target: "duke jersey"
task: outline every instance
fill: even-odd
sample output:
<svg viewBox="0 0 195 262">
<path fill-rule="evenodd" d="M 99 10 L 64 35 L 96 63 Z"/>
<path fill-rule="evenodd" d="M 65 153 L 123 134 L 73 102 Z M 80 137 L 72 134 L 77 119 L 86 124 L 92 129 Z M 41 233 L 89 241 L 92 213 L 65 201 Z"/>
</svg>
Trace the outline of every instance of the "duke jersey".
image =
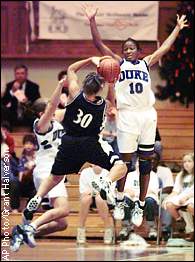
<svg viewBox="0 0 195 262">
<path fill-rule="evenodd" d="M 132 111 L 143 110 L 152 107 L 155 102 L 154 94 L 151 88 L 151 80 L 147 64 L 144 60 L 138 60 L 134 63 L 123 59 L 120 66 L 121 71 L 120 73 L 120 77 L 115 85 L 115 89 L 117 101 L 117 109 L 129 109 Z"/>
<path fill-rule="evenodd" d="M 82 90 L 75 98 L 71 103 L 67 104 L 66 109 L 66 110 L 62 124 L 64 128 L 67 135 L 74 136 L 95 136 L 99 135 L 99 134 L 103 128 L 105 123 L 105 119 L 106 103 L 104 99 L 100 97 L 97 97 L 96 101 L 92 102 L 88 100 L 87 99 L 85 95 Z"/>
<path fill-rule="evenodd" d="M 54 161 L 54 159 L 58 150 L 58 147 L 61 143 L 61 139 L 64 133 L 65 133 L 63 127 L 60 123 L 55 120 L 52 121 L 52 127 L 49 129 L 47 133 L 43 134 L 39 134 L 36 130 L 36 125 L 39 119 L 37 119 L 34 121 L 33 130 L 37 140 L 38 148 L 36 152 L 36 164 L 37 166 L 44 165 L 48 165 L 46 164 L 50 162 L 49 161 L 53 163 Z"/>
</svg>

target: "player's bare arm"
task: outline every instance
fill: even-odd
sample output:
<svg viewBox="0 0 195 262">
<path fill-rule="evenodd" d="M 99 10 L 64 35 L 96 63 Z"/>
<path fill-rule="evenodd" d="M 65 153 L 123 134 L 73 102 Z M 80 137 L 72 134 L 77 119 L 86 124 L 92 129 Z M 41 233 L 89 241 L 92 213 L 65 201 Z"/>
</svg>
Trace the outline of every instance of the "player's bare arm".
<svg viewBox="0 0 195 262">
<path fill-rule="evenodd" d="M 187 21 L 186 19 L 186 15 L 182 15 L 180 18 L 178 14 L 177 16 L 177 24 L 172 32 L 169 36 L 163 43 L 160 47 L 160 48 L 156 50 L 153 54 L 145 57 L 144 60 L 147 62 L 148 66 L 152 66 L 153 65 L 160 60 L 161 57 L 169 51 L 172 45 L 176 39 L 179 34 L 179 33 L 184 27 L 188 27 Z"/>
<path fill-rule="evenodd" d="M 81 88 L 79 85 L 78 80 L 78 78 L 76 72 L 83 67 L 86 66 L 91 63 L 92 64 L 97 67 L 102 59 L 105 59 L 111 56 L 104 56 L 102 57 L 92 57 L 82 60 L 76 62 L 69 66 L 67 72 L 67 76 L 69 89 L 69 93 L 68 102 L 71 102 L 74 98 L 80 92 Z"/>
<path fill-rule="evenodd" d="M 45 111 L 40 118 L 36 126 L 37 131 L 40 133 L 46 133 L 48 130 L 51 124 L 51 121 L 53 117 L 60 100 L 60 94 L 61 94 L 64 83 L 66 80 L 67 79 L 63 79 L 59 81 L 57 86 L 54 92 L 53 93 L 51 98 L 47 106 Z"/>
<path fill-rule="evenodd" d="M 109 48 L 104 44 L 102 40 L 99 32 L 97 28 L 95 17 L 97 13 L 98 9 L 99 8 L 92 6 L 94 5 L 84 4 L 82 7 L 83 10 L 85 14 L 89 20 L 90 24 L 91 32 L 94 44 L 98 50 L 99 50 L 101 54 L 105 56 L 106 55 L 112 56 L 113 58 L 119 60 L 117 61 L 121 61 L 121 57 L 116 54 Z"/>
</svg>

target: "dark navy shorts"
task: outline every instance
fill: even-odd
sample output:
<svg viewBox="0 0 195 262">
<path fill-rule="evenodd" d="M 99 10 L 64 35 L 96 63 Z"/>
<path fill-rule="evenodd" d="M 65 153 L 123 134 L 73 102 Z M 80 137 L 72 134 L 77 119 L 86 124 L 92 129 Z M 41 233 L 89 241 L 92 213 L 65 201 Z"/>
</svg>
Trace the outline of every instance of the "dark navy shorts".
<svg viewBox="0 0 195 262">
<path fill-rule="evenodd" d="M 78 173 L 84 163 L 88 162 L 92 164 L 98 165 L 103 168 L 110 170 L 115 163 L 123 163 L 119 155 L 113 151 L 113 148 L 109 145 L 107 141 L 103 141 L 100 137 L 76 137 L 65 135 L 62 138 L 61 144 L 58 149 L 58 150 L 51 172 L 54 175 L 62 175 L 74 173 Z"/>
</svg>

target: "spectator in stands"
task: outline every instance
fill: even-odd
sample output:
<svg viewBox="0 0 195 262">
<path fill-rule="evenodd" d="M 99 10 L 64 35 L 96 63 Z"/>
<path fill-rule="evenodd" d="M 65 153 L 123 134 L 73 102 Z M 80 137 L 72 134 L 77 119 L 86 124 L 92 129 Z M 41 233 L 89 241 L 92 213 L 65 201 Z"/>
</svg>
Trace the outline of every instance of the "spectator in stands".
<svg viewBox="0 0 195 262">
<path fill-rule="evenodd" d="M 9 122 L 5 121 L 2 121 L 1 126 L 1 132 L 5 142 L 8 146 L 9 148 L 9 152 L 13 157 L 17 159 L 15 151 L 15 144 L 14 139 L 10 132 L 11 130 Z"/>
<path fill-rule="evenodd" d="M 1 131 L 1 179 L 2 185 L 4 182 L 9 185 L 7 186 L 2 186 L 1 189 L 1 195 L 4 196 L 4 194 L 9 195 L 10 199 L 10 207 L 12 212 L 18 212 L 17 208 L 19 207 L 15 204 L 15 193 L 19 192 L 19 183 L 17 175 L 18 175 L 18 163 L 17 159 L 12 156 L 9 151 L 9 147 L 6 142 L 5 139 L 4 135 L 2 133 L 2 129 Z M 7 179 L 9 179 L 9 183 L 8 184 Z M 6 165 L 6 169 L 5 167 Z M 5 178 L 5 182 L 4 180 Z"/>
<path fill-rule="evenodd" d="M 19 209 L 20 205 L 20 197 L 26 197 L 30 199 L 34 196 L 36 192 L 33 180 L 33 170 L 35 166 L 35 154 L 36 142 L 34 136 L 31 134 L 27 135 L 25 135 L 23 139 L 23 151 L 21 157 L 19 158 L 18 171 L 18 177 L 19 185 L 15 183 L 15 187 L 12 190 L 12 195 L 14 195 L 15 209 Z"/>
<path fill-rule="evenodd" d="M 80 194 L 81 194 L 79 218 L 79 226 L 77 232 L 77 244 L 85 244 L 86 242 L 86 233 L 85 224 L 90 207 L 91 204 L 95 204 L 101 217 L 104 222 L 105 227 L 104 238 L 104 243 L 107 244 L 113 244 L 114 234 L 113 221 L 109 214 L 109 209 L 107 203 L 100 197 L 99 192 L 95 192 L 91 184 L 94 179 L 97 180 L 107 176 L 109 172 L 109 171 L 105 170 L 98 166 L 94 165 L 91 167 L 89 167 L 82 170 L 80 174 L 79 187 Z M 113 189 L 114 191 L 115 184 L 114 182 L 113 185 Z"/>
<path fill-rule="evenodd" d="M 67 104 L 67 100 L 69 93 L 68 87 L 68 83 L 66 80 L 64 83 L 64 87 L 63 87 L 61 96 L 60 97 L 60 105 L 59 103 L 58 108 L 63 109 L 64 109 L 66 104 Z M 64 78 L 66 79 L 67 77 L 67 71 L 65 70 L 61 71 L 60 71 L 58 75 L 58 81 L 59 81 Z"/>
<path fill-rule="evenodd" d="M 160 185 L 161 190 L 162 188 L 161 203 L 167 196 L 167 195 L 171 193 L 173 188 L 174 182 L 173 175 L 170 168 L 166 166 L 162 165 L 161 159 L 162 151 L 161 149 L 159 152 L 159 148 L 158 145 L 155 145 L 155 151 L 153 159 L 153 172 L 155 172 L 159 179 Z M 170 236 L 171 232 L 171 226 L 172 218 L 170 214 L 163 208 L 161 208 L 161 220 L 162 234 L 165 241 L 167 241 Z"/>
<path fill-rule="evenodd" d="M 21 125 L 30 126 L 32 125 L 32 121 L 31 117 L 27 112 L 26 107 L 30 106 L 36 99 L 40 98 L 39 86 L 35 83 L 29 80 L 28 79 L 28 68 L 24 65 L 19 65 L 15 67 L 15 79 L 12 81 L 6 84 L 6 87 L 5 92 L 2 98 L 3 109 L 2 112 L 2 119 L 8 120 L 12 125 Z"/>
<path fill-rule="evenodd" d="M 187 209 L 185 210 L 193 216 L 194 216 L 194 153 L 188 153 L 184 155 L 183 160 L 183 167 L 181 171 L 177 175 L 175 181 L 174 187 L 172 193 L 167 196 L 163 203 L 163 207 L 167 210 L 176 221 L 177 228 L 179 229 L 182 223 L 184 222 L 185 218 L 182 217 L 180 212 L 178 211 L 182 208 Z M 194 231 L 194 228 L 192 228 L 191 231 Z"/>
<path fill-rule="evenodd" d="M 134 202 L 138 199 L 139 199 L 139 176 L 138 161 L 136 164 L 136 170 L 131 172 L 127 175 L 127 179 L 125 185 L 124 191 L 126 196 L 125 197 L 125 201 L 127 205 L 125 208 L 125 217 L 123 221 L 122 219 L 122 228 L 119 234 L 119 238 L 122 240 L 126 240 L 128 239 L 130 234 L 134 232 L 134 226 L 131 222 L 131 212 L 134 206 Z M 151 171 L 150 175 L 150 179 L 148 189 L 146 196 L 146 202 L 144 212 L 149 229 L 148 238 L 152 239 L 157 237 L 157 230 L 156 219 L 158 214 L 159 196 L 158 198 L 159 186 L 159 181 L 158 177 L 154 171 Z M 136 234 L 132 234 L 130 239 L 136 241 L 138 237 L 141 241 L 141 237 Z"/>
</svg>

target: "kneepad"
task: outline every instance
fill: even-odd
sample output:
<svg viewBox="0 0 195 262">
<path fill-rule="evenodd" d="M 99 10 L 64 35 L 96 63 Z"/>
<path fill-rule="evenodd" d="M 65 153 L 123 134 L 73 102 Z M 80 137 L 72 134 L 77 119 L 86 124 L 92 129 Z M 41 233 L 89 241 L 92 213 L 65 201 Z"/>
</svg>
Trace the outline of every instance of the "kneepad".
<svg viewBox="0 0 195 262">
<path fill-rule="evenodd" d="M 151 160 L 140 159 L 139 162 L 139 167 L 140 175 L 146 175 L 150 174 L 152 167 L 152 160 L 150 159 Z"/>
</svg>

